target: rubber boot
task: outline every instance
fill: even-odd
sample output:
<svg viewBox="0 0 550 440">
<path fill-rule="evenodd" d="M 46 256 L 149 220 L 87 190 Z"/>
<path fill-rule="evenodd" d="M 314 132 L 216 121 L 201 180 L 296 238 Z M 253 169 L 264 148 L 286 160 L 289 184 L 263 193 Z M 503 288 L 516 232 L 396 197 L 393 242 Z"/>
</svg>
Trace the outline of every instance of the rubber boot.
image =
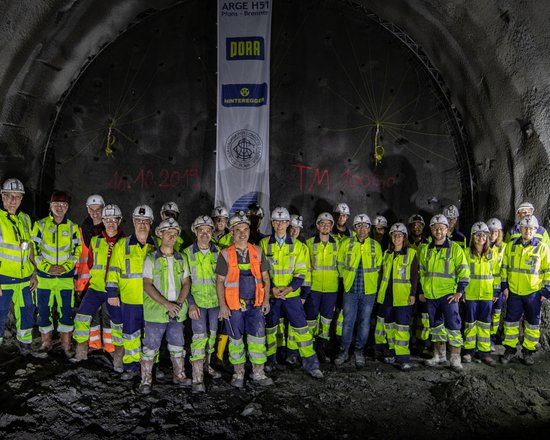
<svg viewBox="0 0 550 440">
<path fill-rule="evenodd" d="M 450 365 L 452 369 L 456 372 L 460 372 L 463 371 L 463 365 L 462 365 L 460 353 L 461 349 L 460 347 L 452 347 L 451 345 L 450 352 Z"/>
<path fill-rule="evenodd" d="M 61 332 L 60 335 L 60 345 L 65 354 L 68 359 L 72 358 L 74 356 L 74 352 L 72 349 L 72 333 L 70 332 Z"/>
<path fill-rule="evenodd" d="M 70 360 L 73 362 L 79 362 L 85 360 L 87 360 L 88 356 L 88 341 L 86 341 L 81 343 L 77 343 L 74 357 Z"/>
<path fill-rule="evenodd" d="M 252 375 L 251 377 L 254 382 L 262 386 L 269 386 L 273 385 L 273 380 L 265 375 L 264 366 L 263 364 L 253 364 L 252 366 L 253 370 Z"/>
<path fill-rule="evenodd" d="M 141 367 L 141 382 L 138 389 L 140 393 L 145 395 L 150 394 L 152 387 L 152 372 L 154 360 L 147 360 L 141 359 L 140 363 Z"/>
<path fill-rule="evenodd" d="M 320 363 L 330 363 L 330 359 L 327 357 L 326 352 L 326 340 L 322 338 L 317 338 L 316 341 L 317 342 L 316 347 L 316 352 L 318 359 Z"/>
<path fill-rule="evenodd" d="M 234 365 L 234 373 L 231 380 L 231 385 L 237 388 L 243 388 L 244 386 L 244 378 L 245 368 L 244 364 L 236 364 L 238 365 Z"/>
<path fill-rule="evenodd" d="M 206 392 L 204 381 L 204 377 L 203 360 L 192 361 L 192 393 L 202 393 Z"/>
<path fill-rule="evenodd" d="M 173 368 L 173 383 L 178 385 L 182 387 L 191 387 L 192 383 L 191 379 L 187 378 L 184 371 L 184 358 L 181 356 L 177 357 L 171 357 Z"/>
<path fill-rule="evenodd" d="M 123 363 L 124 347 L 122 346 L 115 346 L 113 354 L 113 370 L 118 373 L 122 373 L 124 372 Z"/>
<path fill-rule="evenodd" d="M 211 361 L 212 353 L 208 353 L 206 358 L 206 362 L 204 364 L 204 369 L 213 379 L 217 379 L 221 378 L 221 373 L 213 368 L 211 364 Z"/>
<path fill-rule="evenodd" d="M 46 333 L 41 333 L 41 337 L 42 343 L 39 349 L 38 350 L 39 353 L 43 353 L 47 354 L 48 353 L 52 350 L 53 346 L 53 332 L 51 331 Z"/>
<path fill-rule="evenodd" d="M 433 358 L 426 360 L 425 364 L 428 366 L 433 367 L 445 362 L 446 362 L 446 342 L 434 342 L 433 345 Z"/>
</svg>

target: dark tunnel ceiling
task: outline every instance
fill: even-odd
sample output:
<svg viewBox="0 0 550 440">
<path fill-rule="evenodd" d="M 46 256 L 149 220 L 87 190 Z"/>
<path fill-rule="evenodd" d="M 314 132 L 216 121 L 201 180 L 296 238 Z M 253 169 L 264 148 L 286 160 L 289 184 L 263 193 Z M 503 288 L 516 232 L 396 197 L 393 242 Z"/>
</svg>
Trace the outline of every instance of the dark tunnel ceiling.
<svg viewBox="0 0 550 440">
<path fill-rule="evenodd" d="M 400 40 L 356 9 L 339 1 L 324 1 L 321 7 L 313 7 L 317 2 L 277 2 L 272 27 L 270 150 L 271 207 L 281 204 L 305 214 L 308 226 L 314 223 L 314 215 L 340 201 L 348 201 L 354 214 L 365 210 L 371 215 L 384 214 L 393 222 L 417 211 L 430 216 L 447 203 L 456 203 L 470 213 L 471 187 L 464 160 L 461 134 L 438 87 L 420 61 Z M 196 215 L 210 211 L 214 199 L 216 116 L 216 13 L 214 5 L 192 0 L 143 19 L 102 50 L 84 70 L 63 101 L 48 148 L 42 187 L 66 188 L 78 202 L 94 191 L 102 193 L 108 200 L 119 204 L 127 216 L 137 203 L 150 203 L 157 212 L 163 202 L 172 199 L 184 206 L 182 223 L 189 224 Z M 382 161 L 376 165 L 373 153 L 377 125 L 385 152 Z M 72 215 L 84 216 L 83 207 L 76 205 Z"/>
</svg>

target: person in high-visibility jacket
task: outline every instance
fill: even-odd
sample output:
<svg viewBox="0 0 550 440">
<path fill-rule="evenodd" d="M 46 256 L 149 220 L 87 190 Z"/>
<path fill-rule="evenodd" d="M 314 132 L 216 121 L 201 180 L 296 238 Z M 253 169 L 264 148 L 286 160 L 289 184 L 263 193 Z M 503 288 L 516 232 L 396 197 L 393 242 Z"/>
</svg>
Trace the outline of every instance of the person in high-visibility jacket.
<svg viewBox="0 0 550 440">
<path fill-rule="evenodd" d="M 504 237 L 502 224 L 500 220 L 496 218 L 492 218 L 487 221 L 487 225 L 489 229 L 489 243 L 491 252 L 498 256 L 498 266 L 501 267 L 505 249 L 507 244 L 503 241 Z M 494 300 L 492 311 L 491 326 L 491 352 L 495 351 L 495 345 L 497 342 L 497 337 L 501 324 L 502 310 L 504 299 L 502 288 L 495 302 Z"/>
<path fill-rule="evenodd" d="M 505 239 L 505 243 L 510 243 L 517 239 L 521 237 L 521 230 L 520 223 L 523 218 L 529 216 L 533 216 L 535 209 L 533 204 L 525 201 L 519 204 L 516 210 L 516 215 L 517 221 L 515 225 L 506 233 Z M 539 224 L 538 228 L 535 232 L 534 237 L 541 241 L 550 246 L 550 237 L 547 231 L 543 226 Z"/>
<path fill-rule="evenodd" d="M 211 215 L 215 228 L 211 238 L 212 243 L 216 245 L 220 249 L 226 248 L 232 243 L 232 239 L 230 231 L 228 227 L 229 213 L 225 207 L 220 205 L 221 206 L 217 206 L 212 210 Z"/>
<path fill-rule="evenodd" d="M 193 335 L 192 339 L 190 360 L 192 365 L 192 392 L 197 393 L 205 392 L 204 377 L 205 370 L 215 379 L 219 379 L 222 375 L 211 366 L 211 358 L 215 345 L 218 326 L 219 304 L 216 288 L 216 276 L 214 270 L 216 266 L 219 252 L 218 247 L 210 241 L 215 227 L 213 220 L 208 215 L 201 215 L 194 220 L 191 228 L 196 237 L 196 242 L 184 250 L 183 254 L 189 269 L 190 283 L 184 284 L 184 289 L 190 289 L 190 293 L 187 297 L 189 305 L 189 313 Z"/>
<path fill-rule="evenodd" d="M 343 301 L 343 330 L 338 353 L 334 361 L 335 365 L 341 365 L 348 360 L 350 347 L 353 339 L 354 328 L 357 322 L 357 335 L 355 341 L 354 361 L 356 366 L 361 367 L 365 366 L 365 359 L 364 350 L 368 340 L 372 312 L 375 304 L 377 291 L 379 287 L 383 255 L 380 244 L 372 238 L 369 237 L 371 221 L 367 214 L 361 213 L 354 217 L 353 225 L 355 230 L 353 236 L 342 241 L 339 246 L 338 263 L 338 269 L 343 281 L 344 294 Z"/>
<path fill-rule="evenodd" d="M 461 331 L 461 320 L 458 303 L 463 296 L 465 289 L 469 282 L 470 272 L 467 259 L 461 246 L 448 238 L 448 228 L 449 224 L 446 215 L 438 214 L 432 217 L 430 224 L 432 239 L 428 245 L 421 247 L 419 255 L 419 268 L 420 280 L 423 292 L 419 297 L 420 301 L 426 301 L 430 322 L 430 329 L 434 351 L 433 357 L 425 362 L 427 366 L 435 366 L 446 362 L 446 345 L 448 340 L 450 347 L 450 363 L 453 370 L 458 371 L 463 369 L 460 352 L 463 342 Z"/>
<path fill-rule="evenodd" d="M 37 285 L 37 278 L 33 262 L 34 256 L 31 234 L 32 227 L 30 217 L 26 214 L 19 210 L 25 191 L 23 184 L 18 179 L 10 178 L 3 182 L 1 191 L 2 205 L 0 212 L 0 346 L 3 342 L 5 325 L 11 302 L 13 301 L 17 333 L 16 337 L 21 354 L 45 358 L 47 354 L 31 349 L 35 307 L 32 294 Z"/>
<path fill-rule="evenodd" d="M 150 233 L 154 217 L 152 209 L 147 205 L 139 205 L 133 211 L 132 218 L 134 233 L 127 237 L 121 238 L 113 248 L 112 254 L 106 280 L 107 297 L 112 305 L 120 308 L 122 323 L 123 350 L 119 349 L 115 350 L 117 370 L 121 375 L 121 380 L 131 380 L 140 372 L 141 334 L 143 327 L 143 284 L 142 273 L 144 260 L 148 254 L 156 249 L 156 244 Z M 122 363 L 118 358 L 122 355 Z"/>
<path fill-rule="evenodd" d="M 75 266 L 81 253 L 81 240 L 79 226 L 66 217 L 70 204 L 70 197 L 63 191 L 53 191 L 50 200 L 50 215 L 34 223 L 32 235 L 38 276 L 37 298 L 38 312 L 38 323 L 42 341 L 41 351 L 47 352 L 52 351 L 54 323 L 51 315 L 56 301 L 59 312 L 58 330 L 62 349 L 68 358 L 72 357 L 71 342 L 74 325 L 73 315 Z"/>
<path fill-rule="evenodd" d="M 429 318 L 426 302 L 416 301 L 413 307 L 413 323 L 415 346 L 419 353 L 423 354 L 428 351 L 431 351 L 430 328 Z M 409 234 L 408 236 L 409 246 L 416 251 L 417 258 L 418 258 L 420 247 L 428 243 L 428 239 L 424 235 L 425 222 L 423 217 L 419 214 L 414 214 L 409 217 L 408 222 Z"/>
<path fill-rule="evenodd" d="M 330 339 L 330 329 L 337 301 L 339 276 L 337 263 L 338 245 L 331 233 L 334 223 L 333 216 L 326 211 L 318 215 L 316 222 L 318 232 L 306 241 L 309 252 L 309 271 L 311 278 L 311 289 L 304 305 L 306 319 L 312 335 L 316 336 L 316 351 L 320 362 L 329 362 L 325 352 L 325 346 Z"/>
<path fill-rule="evenodd" d="M 270 281 L 269 274 L 269 264 L 260 247 L 249 243 L 250 231 L 250 221 L 243 211 L 239 211 L 230 220 L 229 224 L 234 241 L 232 245 L 222 250 L 218 257 L 216 267 L 216 287 L 220 309 L 219 318 L 225 321 L 229 337 L 229 360 L 235 370 L 230 384 L 237 388 L 243 388 L 244 382 L 246 352 L 252 365 L 252 380 L 262 386 L 268 386 L 273 384 L 272 380 L 265 375 L 264 366 L 267 360 L 266 353 L 265 321 L 264 316 L 270 311 L 269 296 Z M 247 350 L 245 351 L 245 337 L 246 335 Z"/>
<path fill-rule="evenodd" d="M 291 332 L 297 344 L 304 369 L 314 378 L 322 378 L 323 374 L 319 368 L 319 362 L 313 346 L 313 338 L 307 323 L 303 305 L 300 298 L 300 289 L 307 275 L 307 256 L 302 242 L 296 243 L 287 233 L 291 215 L 285 207 L 278 207 L 273 210 L 271 217 L 272 221 L 273 234 L 261 240 L 260 245 L 270 264 L 271 293 L 270 310 L 266 317 L 266 336 L 268 363 L 268 371 L 276 367 L 277 363 L 276 357 L 277 343 L 276 334 L 280 318 L 283 312 L 291 327 Z"/>
<path fill-rule="evenodd" d="M 465 363 L 469 363 L 476 352 L 483 363 L 492 367 L 496 366 L 496 361 L 490 356 L 491 348 L 490 339 L 491 313 L 493 305 L 500 295 L 500 272 L 499 255 L 491 250 L 488 236 L 490 232 L 488 226 L 482 222 L 476 222 L 471 229 L 470 248 L 465 252 L 470 269 L 470 281 L 465 290 L 465 298 L 464 352 L 461 360 Z"/>
<path fill-rule="evenodd" d="M 406 226 L 402 223 L 394 223 L 389 230 L 390 241 L 388 248 L 384 253 L 382 265 L 382 279 L 378 290 L 377 299 L 378 306 L 375 333 L 375 344 L 379 347 L 387 347 L 389 354 L 383 359 L 388 363 L 397 363 L 402 371 L 407 371 L 411 370 L 409 345 L 410 335 L 410 328 L 413 306 L 416 301 L 416 293 L 418 282 L 418 260 L 416 251 L 410 247 L 407 239 L 408 233 Z"/>
<path fill-rule="evenodd" d="M 120 228 L 122 213 L 119 207 L 113 204 L 106 204 L 102 211 L 102 219 L 106 229 L 98 236 L 92 238 L 87 257 L 87 263 L 91 277 L 89 287 L 86 294 L 83 298 L 75 318 L 75 324 L 73 338 L 77 343 L 75 355 L 72 359 L 74 363 L 87 359 L 91 322 L 93 316 L 104 303 L 110 316 L 112 336 L 112 342 L 115 348 L 113 355 L 113 368 L 119 371 L 122 367 L 123 344 L 122 331 L 122 318 L 120 306 L 115 298 L 108 298 L 106 290 L 106 279 L 111 260 L 113 247 L 125 235 Z"/>
<path fill-rule="evenodd" d="M 547 244 L 535 237 L 539 224 L 535 216 L 525 216 L 519 222 L 521 236 L 508 244 L 505 250 L 501 271 L 503 292 L 507 302 L 507 309 L 504 321 L 504 340 L 505 352 L 501 359 L 502 364 L 507 364 L 516 356 L 519 339 L 520 321 L 524 317 L 524 336 L 522 345 L 523 362 L 529 366 L 534 364 L 534 357 L 540 337 L 540 322 L 541 304 L 543 298 L 550 299 L 550 250 Z"/>
<path fill-rule="evenodd" d="M 160 220 L 163 221 L 172 218 L 177 222 L 180 214 L 179 207 L 175 202 L 171 201 L 163 204 L 160 211 Z M 182 253 L 184 248 L 186 247 L 186 242 L 189 242 L 189 237 L 183 237 L 180 235 L 177 239 L 174 248 L 177 252 Z M 161 242 L 160 238 L 156 237 L 156 246 L 159 247 Z"/>
<path fill-rule="evenodd" d="M 467 250 L 467 241 L 466 237 L 462 232 L 458 230 L 458 225 L 457 225 L 460 214 L 458 209 L 455 205 L 450 205 L 446 206 L 443 210 L 443 215 L 447 218 L 449 225 L 447 235 L 449 239 L 455 242 L 460 245 L 463 250 Z"/>
<path fill-rule="evenodd" d="M 162 240 L 159 249 L 148 254 L 143 263 L 143 292 L 144 330 L 143 348 L 141 358 L 141 382 L 139 388 L 139 393 L 146 394 L 151 393 L 153 365 L 158 354 L 163 339 L 165 336 L 173 368 L 173 383 L 183 387 L 191 387 L 191 380 L 185 376 L 184 363 L 185 358 L 183 324 L 187 315 L 187 304 L 186 300 L 189 289 L 184 287 L 189 281 L 189 272 L 184 256 L 174 249 L 175 244 L 181 233 L 181 227 L 172 217 L 162 221 L 156 229 L 154 234 Z"/>
<path fill-rule="evenodd" d="M 75 282 L 76 298 L 79 304 L 87 291 L 91 277 L 87 260 L 92 237 L 97 237 L 105 230 L 105 226 L 102 220 L 102 211 L 105 205 L 103 197 L 98 194 L 91 194 L 86 201 L 86 207 L 88 214 L 82 223 L 80 228 L 82 247 L 79 259 L 75 268 L 77 276 Z M 92 319 L 90 331 L 89 345 L 89 349 L 100 350 L 103 348 L 104 352 L 113 353 L 114 349 L 110 325 L 110 320 L 106 306 L 102 305 Z"/>
</svg>

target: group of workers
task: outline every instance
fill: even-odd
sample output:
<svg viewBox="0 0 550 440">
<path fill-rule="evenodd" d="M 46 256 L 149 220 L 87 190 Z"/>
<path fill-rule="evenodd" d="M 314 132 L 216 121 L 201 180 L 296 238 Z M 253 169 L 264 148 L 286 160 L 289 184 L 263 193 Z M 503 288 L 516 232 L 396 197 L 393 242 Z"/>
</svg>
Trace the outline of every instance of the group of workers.
<svg viewBox="0 0 550 440">
<path fill-rule="evenodd" d="M 133 232 L 126 236 L 121 228 L 122 212 L 116 204 L 106 204 L 99 194 L 89 196 L 86 203 L 88 215 L 80 227 L 67 217 L 71 198 L 62 190 L 51 193 L 49 216 L 32 223 L 29 216 L 19 210 L 25 190 L 19 179 L 9 178 L 2 183 L 0 218 L 0 346 L 10 305 L 13 301 L 20 353 L 45 358 L 52 349 L 55 324 L 62 349 L 72 362 L 85 361 L 91 348 L 101 348 L 112 353 L 113 367 L 125 381 L 140 376 L 139 392 L 149 394 L 154 376 L 163 375 L 155 365 L 164 338 L 173 365 L 173 383 L 205 393 L 204 373 L 218 380 L 222 375 L 213 366 L 214 356 L 222 359 L 226 348 L 233 369 L 232 386 L 244 387 L 246 356 L 252 367 L 250 379 L 261 386 L 274 383 L 267 375 L 282 362 L 301 366 L 312 378 L 322 379 L 321 364 L 332 360 L 327 356 L 328 341 L 336 341 L 338 348 L 333 364 L 342 365 L 351 358 L 357 367 L 363 367 L 371 324 L 374 320 L 374 354 L 404 371 L 411 370 L 410 351 L 412 343 L 433 353 L 426 366 L 446 365 L 448 345 L 450 367 L 459 372 L 465 363 L 477 360 L 494 367 L 493 345 L 502 321 L 504 353 L 500 359 L 504 365 L 517 356 L 531 366 L 540 336 L 541 301 L 550 296 L 550 263 L 548 234 L 535 218 L 533 204 L 523 202 L 517 209 L 518 222 L 504 237 L 502 223 L 496 218 L 473 224 L 468 239 L 457 229 L 458 207 L 450 205 L 429 220 L 429 236 L 424 236 L 425 222 L 419 213 L 390 227 L 382 215 L 372 221 L 366 213 L 356 214 L 349 229 L 350 209 L 344 202 L 316 217 L 316 234 L 302 241 L 303 218 L 277 206 L 271 213 L 272 234 L 264 237 L 259 230 L 264 210 L 255 204 L 232 215 L 222 205 L 194 220 L 191 229 L 195 236 L 192 244 L 183 241 L 177 203 L 167 201 L 160 210 L 161 221 L 151 234 L 155 216 L 148 205 L 137 206 L 132 213 Z M 191 379 L 185 374 L 184 321 L 190 317 L 192 337 L 190 347 Z M 37 324 L 41 335 L 40 349 L 31 348 L 33 325 Z M 79 300 L 74 317 L 75 299 Z M 505 303 L 505 317 L 500 316 Z"/>
</svg>

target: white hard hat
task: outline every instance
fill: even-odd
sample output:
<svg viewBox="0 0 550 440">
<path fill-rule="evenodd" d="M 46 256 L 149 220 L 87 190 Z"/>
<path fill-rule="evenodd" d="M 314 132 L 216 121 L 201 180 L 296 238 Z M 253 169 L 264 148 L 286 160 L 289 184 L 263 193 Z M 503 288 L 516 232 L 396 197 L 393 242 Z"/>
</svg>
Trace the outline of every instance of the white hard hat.
<svg viewBox="0 0 550 440">
<path fill-rule="evenodd" d="M 517 207 L 516 212 L 516 213 L 523 209 L 531 209 L 533 214 L 535 210 L 535 209 L 533 204 L 529 202 L 523 202 Z"/>
<path fill-rule="evenodd" d="M 247 216 L 257 216 L 261 218 L 263 218 L 265 214 L 264 215 L 264 211 L 260 205 L 256 203 L 252 203 L 254 204 L 249 205 L 246 213 Z"/>
<path fill-rule="evenodd" d="M 371 226 L 371 221 L 368 215 L 363 213 L 364 214 L 359 214 L 354 217 L 353 224 L 354 228 L 357 224 L 365 223 Z"/>
<path fill-rule="evenodd" d="M 181 229 L 177 221 L 171 218 L 167 218 L 169 219 L 164 220 L 159 224 L 155 230 L 155 232 L 156 236 L 160 238 L 162 236 L 162 232 L 163 232 L 169 229 L 173 229 L 177 230 L 178 235 L 180 234 L 181 230 Z"/>
<path fill-rule="evenodd" d="M 102 218 L 122 218 L 122 213 L 120 209 L 117 205 L 113 204 L 108 204 L 106 205 L 105 205 L 102 211 Z"/>
<path fill-rule="evenodd" d="M 335 206 L 333 212 L 335 213 L 347 215 L 349 216 L 350 214 L 350 210 L 349 206 L 345 203 L 339 203 L 339 204 Z"/>
<path fill-rule="evenodd" d="M 491 218 L 486 223 L 490 231 L 495 230 L 503 230 L 502 224 L 500 220 L 496 218 Z"/>
<path fill-rule="evenodd" d="M 316 220 L 316 225 L 319 225 L 320 222 L 324 220 L 328 220 L 329 221 L 334 225 L 334 220 L 333 216 L 329 213 L 328 212 L 324 212 L 320 214 L 319 214 Z"/>
<path fill-rule="evenodd" d="M 246 223 L 244 224 L 250 225 L 250 221 L 246 215 L 244 211 L 239 211 L 234 214 L 234 215 L 229 221 L 229 225 L 230 229 L 239 224 Z"/>
<path fill-rule="evenodd" d="M 442 224 L 448 227 L 449 225 L 448 220 L 446 216 L 442 214 L 437 214 L 431 218 L 430 223 L 430 227 L 431 227 L 437 224 Z"/>
<path fill-rule="evenodd" d="M 400 232 L 404 234 L 406 236 L 408 236 L 408 232 L 406 226 L 402 223 L 396 223 L 392 225 L 389 231 L 389 233 L 390 235 L 395 232 Z"/>
<path fill-rule="evenodd" d="M 180 211 L 179 210 L 178 205 L 174 202 L 170 201 L 163 204 L 160 212 L 163 213 L 167 211 L 169 211 L 174 212 L 179 214 Z"/>
<path fill-rule="evenodd" d="M 153 210 L 147 205 L 138 205 L 134 210 L 132 216 L 133 219 L 137 219 L 137 218 L 150 220 L 152 224 L 154 219 Z"/>
<path fill-rule="evenodd" d="M 520 220 L 519 225 L 520 227 L 524 227 L 538 229 L 539 225 L 537 218 L 534 216 L 526 216 Z"/>
<path fill-rule="evenodd" d="M 273 211 L 271 215 L 271 220 L 274 221 L 290 221 L 290 215 L 287 209 L 283 207 L 276 207 Z"/>
<path fill-rule="evenodd" d="M 451 205 L 446 206 L 443 210 L 443 215 L 449 219 L 459 218 L 459 211 L 457 207 L 456 206 L 451 204 Z"/>
<path fill-rule="evenodd" d="M 388 223 L 386 218 L 383 216 L 377 216 L 374 221 L 373 225 L 376 226 L 387 228 L 388 227 Z"/>
<path fill-rule="evenodd" d="M 290 226 L 296 227 L 302 229 L 303 227 L 303 218 L 301 215 L 293 214 L 290 217 Z"/>
<path fill-rule="evenodd" d="M 10 179 L 6 179 L 2 185 L 1 193 L 10 192 L 25 194 L 25 190 L 23 185 L 21 181 L 15 178 L 8 178 Z"/>
<path fill-rule="evenodd" d="M 86 203 L 86 207 L 88 207 L 94 205 L 98 205 L 105 206 L 105 204 L 104 200 L 102 196 L 98 194 L 92 194 L 87 198 Z"/>
<path fill-rule="evenodd" d="M 212 228 L 214 231 L 215 227 L 212 218 L 206 215 L 201 215 L 196 218 L 193 223 L 191 227 L 192 233 L 196 233 L 197 228 L 201 226 L 208 226 Z"/>
<path fill-rule="evenodd" d="M 477 222 L 473 224 L 471 230 L 471 235 L 475 235 L 477 233 L 482 232 L 487 234 L 490 232 L 489 228 L 486 223 L 482 222 Z"/>
<path fill-rule="evenodd" d="M 212 210 L 211 217 L 213 218 L 220 217 L 229 218 L 229 214 L 227 209 L 223 206 L 217 206 Z"/>
<path fill-rule="evenodd" d="M 423 218 L 420 214 L 414 214 L 409 217 L 408 222 L 409 225 L 413 223 L 418 222 L 422 224 L 422 226 L 425 226 L 425 222 Z"/>
</svg>

